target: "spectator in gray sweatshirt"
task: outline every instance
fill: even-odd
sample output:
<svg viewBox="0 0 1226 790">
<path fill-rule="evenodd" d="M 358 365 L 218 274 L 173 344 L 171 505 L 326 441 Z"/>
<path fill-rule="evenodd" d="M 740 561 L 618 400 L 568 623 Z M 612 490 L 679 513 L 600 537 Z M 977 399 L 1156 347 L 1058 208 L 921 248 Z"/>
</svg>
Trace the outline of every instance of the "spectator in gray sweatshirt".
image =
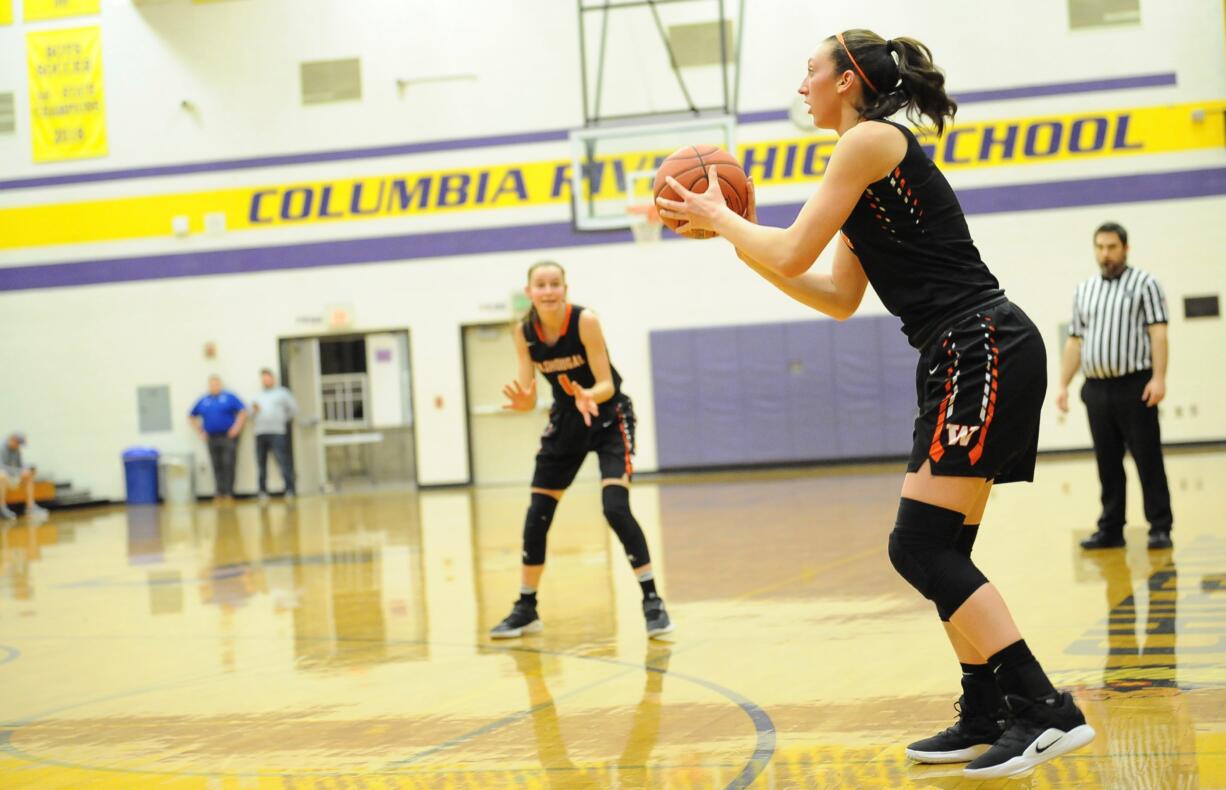
<svg viewBox="0 0 1226 790">
<path fill-rule="evenodd" d="M 295 495 L 295 478 L 292 458 L 289 447 L 288 424 L 297 412 L 297 404 L 292 394 L 287 388 L 278 385 L 271 370 L 261 369 L 262 392 L 253 399 L 254 425 L 257 452 L 259 497 L 261 502 L 267 501 L 267 462 L 270 449 L 275 457 L 285 483 L 285 498 L 290 501 Z"/>
</svg>

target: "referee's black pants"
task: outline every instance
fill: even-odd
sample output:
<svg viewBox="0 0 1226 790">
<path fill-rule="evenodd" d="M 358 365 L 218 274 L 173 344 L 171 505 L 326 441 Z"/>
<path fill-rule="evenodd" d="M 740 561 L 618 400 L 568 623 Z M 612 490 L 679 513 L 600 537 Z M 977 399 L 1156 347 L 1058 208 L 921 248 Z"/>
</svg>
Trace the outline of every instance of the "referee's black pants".
<svg viewBox="0 0 1226 790">
<path fill-rule="evenodd" d="M 1163 459 L 1157 407 L 1148 407 L 1140 397 L 1153 372 L 1146 370 L 1111 379 L 1086 379 L 1080 395 L 1086 406 L 1101 486 L 1102 511 L 1096 526 L 1107 535 L 1121 536 L 1125 523 L 1126 478 L 1123 462 L 1125 450 L 1130 451 L 1136 464 L 1143 491 L 1144 512 L 1152 533 L 1170 531 L 1173 522 L 1168 484 Z"/>
</svg>

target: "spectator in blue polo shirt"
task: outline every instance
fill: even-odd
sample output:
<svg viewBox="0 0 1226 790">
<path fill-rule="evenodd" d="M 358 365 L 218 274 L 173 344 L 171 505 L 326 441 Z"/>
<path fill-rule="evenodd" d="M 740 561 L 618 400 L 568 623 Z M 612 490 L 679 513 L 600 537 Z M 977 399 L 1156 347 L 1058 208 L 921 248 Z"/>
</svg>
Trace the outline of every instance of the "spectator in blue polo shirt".
<svg viewBox="0 0 1226 790">
<path fill-rule="evenodd" d="M 247 412 L 243 403 L 236 395 L 223 389 L 220 376 L 214 375 L 209 378 L 209 393 L 199 399 L 190 413 L 194 426 L 207 443 L 214 473 L 216 502 L 232 501 L 238 438 L 247 418 Z"/>
</svg>

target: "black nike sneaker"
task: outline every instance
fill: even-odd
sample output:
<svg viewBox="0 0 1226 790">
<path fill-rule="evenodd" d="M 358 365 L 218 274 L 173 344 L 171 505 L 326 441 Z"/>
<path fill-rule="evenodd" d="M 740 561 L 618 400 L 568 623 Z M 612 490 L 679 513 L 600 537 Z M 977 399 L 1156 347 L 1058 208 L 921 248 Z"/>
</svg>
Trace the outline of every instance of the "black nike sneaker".
<svg viewBox="0 0 1226 790">
<path fill-rule="evenodd" d="M 663 600 L 657 597 L 643 601 L 643 609 L 648 637 L 652 638 L 672 632 L 674 628 L 665 608 Z"/>
<path fill-rule="evenodd" d="M 540 633 L 543 629 L 543 625 L 538 617 L 536 607 L 531 603 L 522 600 L 515 602 L 512 611 L 507 617 L 491 630 L 490 636 L 495 639 L 520 637 L 525 634 L 531 634 Z"/>
<path fill-rule="evenodd" d="M 962 682 L 964 693 L 954 705 L 959 717 L 957 722 L 940 733 L 913 743 L 906 748 L 906 757 L 921 763 L 950 763 L 971 761 L 988 750 L 1004 732 L 1002 720 L 1006 717 L 1002 699 L 993 682 L 990 689 L 982 683 L 964 676 Z"/>
<path fill-rule="evenodd" d="M 966 778 L 989 779 L 1009 777 L 1029 771 L 1038 765 L 1088 744 L 1096 734 L 1074 702 L 1070 694 L 1058 692 L 1046 698 L 1035 700 L 1008 694 L 1005 699 L 1010 712 L 1010 720 L 1005 731 L 992 747 L 969 764 L 964 771 Z"/>
</svg>

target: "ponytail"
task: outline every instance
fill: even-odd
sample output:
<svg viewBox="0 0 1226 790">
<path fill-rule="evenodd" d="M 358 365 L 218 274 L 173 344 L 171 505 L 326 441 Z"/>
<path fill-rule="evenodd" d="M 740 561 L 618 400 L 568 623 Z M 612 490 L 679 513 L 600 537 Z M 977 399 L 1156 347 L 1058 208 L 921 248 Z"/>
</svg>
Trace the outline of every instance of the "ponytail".
<svg viewBox="0 0 1226 790">
<path fill-rule="evenodd" d="M 904 109 L 908 118 L 917 125 L 927 117 L 939 136 L 957 111 L 957 103 L 945 93 L 945 75 L 933 63 L 930 49 L 916 39 L 903 37 L 886 40 L 869 30 L 854 29 L 828 39 L 835 42 L 832 52 L 836 66 L 841 71 L 852 70 L 860 75 L 863 88 L 863 106 L 859 108 L 861 117 L 872 120 L 887 118 Z"/>
</svg>

